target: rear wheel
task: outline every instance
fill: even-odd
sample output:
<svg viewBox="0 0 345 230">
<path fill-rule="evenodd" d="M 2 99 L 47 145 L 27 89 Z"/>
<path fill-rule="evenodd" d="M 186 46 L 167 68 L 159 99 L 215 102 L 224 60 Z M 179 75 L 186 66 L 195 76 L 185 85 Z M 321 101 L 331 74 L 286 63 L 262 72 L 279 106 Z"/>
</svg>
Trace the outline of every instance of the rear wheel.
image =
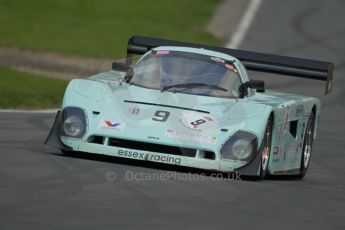
<svg viewBox="0 0 345 230">
<path fill-rule="evenodd" d="M 302 152 L 300 169 L 300 173 L 297 177 L 300 179 L 302 179 L 305 175 L 308 169 L 310 162 L 311 155 L 312 149 L 313 140 L 314 132 L 314 128 L 315 116 L 313 111 L 309 117 L 307 125 L 304 136 L 304 139 Z"/>
<path fill-rule="evenodd" d="M 259 177 L 260 179 L 264 179 L 267 176 L 268 172 L 268 168 L 270 155 L 271 145 L 272 133 L 273 121 L 272 117 L 270 117 L 267 123 L 265 134 L 263 141 L 263 145 L 261 153 L 261 158 L 260 173 Z"/>
</svg>

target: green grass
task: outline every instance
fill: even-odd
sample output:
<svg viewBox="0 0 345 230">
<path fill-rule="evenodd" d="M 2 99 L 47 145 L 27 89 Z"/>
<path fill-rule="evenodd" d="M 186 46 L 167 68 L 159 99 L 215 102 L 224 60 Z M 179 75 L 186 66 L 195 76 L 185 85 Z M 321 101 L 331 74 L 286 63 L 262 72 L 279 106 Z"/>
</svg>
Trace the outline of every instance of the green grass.
<svg viewBox="0 0 345 230">
<path fill-rule="evenodd" d="M 223 0 L 166 0 L 162 1 L 154 0 L 70 0 L 66 1 L 52 0 L 0 0 L 0 46 L 6 46 L 45 51 L 49 51 L 87 56 L 120 58 L 124 56 L 128 37 L 135 34 L 149 35 L 195 42 L 219 45 L 222 42 L 203 31 L 216 7 Z"/>
<path fill-rule="evenodd" d="M 24 109 L 45 108 L 55 108 L 59 107 L 62 99 L 64 91 L 67 85 L 68 81 L 59 79 L 52 78 L 30 74 L 24 73 L 7 68 L 0 67 L 0 108 L 20 108 Z"/>
</svg>

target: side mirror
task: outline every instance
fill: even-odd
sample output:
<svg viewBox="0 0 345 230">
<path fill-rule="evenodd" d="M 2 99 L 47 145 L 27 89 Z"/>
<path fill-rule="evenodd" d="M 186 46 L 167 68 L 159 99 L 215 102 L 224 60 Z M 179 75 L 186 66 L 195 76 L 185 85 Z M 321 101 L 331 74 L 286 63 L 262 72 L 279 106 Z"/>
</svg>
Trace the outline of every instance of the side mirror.
<svg viewBox="0 0 345 230">
<path fill-rule="evenodd" d="M 255 90 L 258 92 L 265 92 L 265 82 L 260 80 L 249 80 L 251 81 L 247 82 L 247 88 L 257 89 Z"/>
<path fill-rule="evenodd" d="M 240 97 L 242 98 L 248 94 L 248 88 L 256 89 L 257 92 L 265 92 L 265 85 L 264 81 L 258 80 L 251 80 L 247 82 L 246 82 L 241 85 L 239 89 Z"/>
<path fill-rule="evenodd" d="M 118 62 L 113 62 L 112 65 L 112 70 L 118 71 L 121 72 L 127 72 L 130 68 L 131 67 L 125 64 L 126 63 Z"/>
</svg>

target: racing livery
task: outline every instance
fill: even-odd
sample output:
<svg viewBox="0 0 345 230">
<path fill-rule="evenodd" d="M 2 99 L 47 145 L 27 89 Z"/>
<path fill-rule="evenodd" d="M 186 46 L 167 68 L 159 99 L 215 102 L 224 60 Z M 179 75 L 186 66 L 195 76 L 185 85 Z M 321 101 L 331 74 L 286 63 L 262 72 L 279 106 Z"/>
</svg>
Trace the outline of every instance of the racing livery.
<svg viewBox="0 0 345 230">
<path fill-rule="evenodd" d="M 50 146 L 59 148 L 64 152 L 80 152 L 109 155 L 117 157 L 224 172 L 238 172 L 242 175 L 253 176 L 263 178 L 267 175 L 293 175 L 301 179 L 307 171 L 310 161 L 313 141 L 316 137 L 317 123 L 320 111 L 320 101 L 315 98 L 266 90 L 262 81 L 249 79 L 246 69 L 250 70 L 294 76 L 327 81 L 326 94 L 330 92 L 333 70 L 333 63 L 244 51 L 141 36 L 132 36 L 128 42 L 126 63 L 114 62 L 111 71 L 100 73 L 85 79 L 75 79 L 70 82 L 65 93 L 61 110 L 57 114 L 53 127 L 45 143 Z M 133 54 L 142 55 L 138 61 L 132 64 Z"/>
</svg>

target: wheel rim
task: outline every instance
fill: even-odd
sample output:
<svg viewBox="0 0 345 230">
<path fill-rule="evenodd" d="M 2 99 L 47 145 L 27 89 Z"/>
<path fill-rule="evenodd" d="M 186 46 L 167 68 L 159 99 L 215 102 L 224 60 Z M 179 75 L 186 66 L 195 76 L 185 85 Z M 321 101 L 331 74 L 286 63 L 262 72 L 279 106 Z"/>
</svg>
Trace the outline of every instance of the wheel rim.
<svg viewBox="0 0 345 230">
<path fill-rule="evenodd" d="M 269 158 L 269 154 L 271 142 L 271 124 L 270 122 L 267 126 L 265 134 L 265 146 L 262 152 L 262 170 L 265 172 L 268 166 Z"/>
<path fill-rule="evenodd" d="M 267 168 L 268 164 L 269 156 L 268 152 L 269 148 L 265 147 L 262 154 L 262 169 L 265 171 Z"/>
<path fill-rule="evenodd" d="M 310 120 L 308 124 L 307 130 L 306 133 L 306 140 L 304 148 L 303 156 L 304 168 L 307 168 L 309 164 L 310 160 L 312 144 L 313 136 L 313 131 L 312 120 Z"/>
</svg>

